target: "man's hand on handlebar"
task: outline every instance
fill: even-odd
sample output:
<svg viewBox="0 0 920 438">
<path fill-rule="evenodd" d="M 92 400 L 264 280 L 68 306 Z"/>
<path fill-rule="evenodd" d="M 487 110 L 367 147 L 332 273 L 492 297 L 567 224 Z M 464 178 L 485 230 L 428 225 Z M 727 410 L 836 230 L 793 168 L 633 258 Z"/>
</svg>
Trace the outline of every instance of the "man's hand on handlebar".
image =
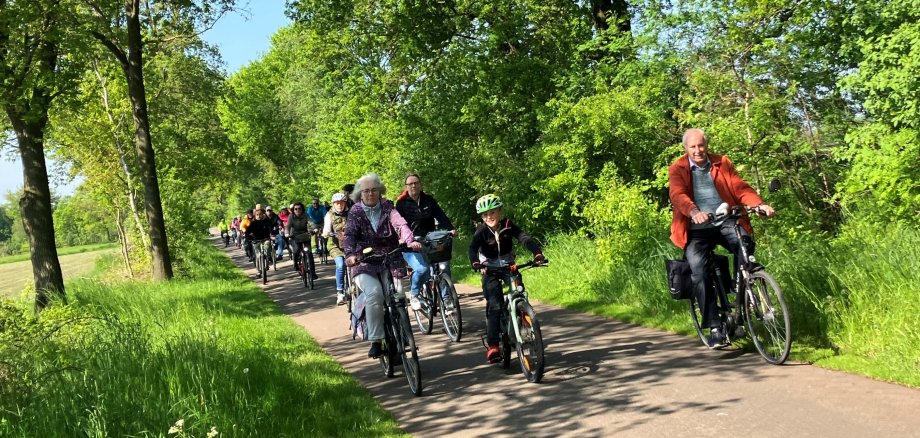
<svg viewBox="0 0 920 438">
<path fill-rule="evenodd" d="M 710 221 L 711 217 L 708 213 L 703 212 L 696 208 L 690 211 L 690 215 L 691 219 L 694 224 L 704 224 Z"/>
<path fill-rule="evenodd" d="M 775 213 L 774 209 L 770 206 L 766 204 L 763 204 L 757 207 L 756 208 L 758 213 L 767 217 L 772 217 L 776 214 Z"/>
<path fill-rule="evenodd" d="M 537 267 L 546 263 L 546 257 L 541 253 L 539 253 L 535 255 L 533 259 L 533 262 Z"/>
</svg>

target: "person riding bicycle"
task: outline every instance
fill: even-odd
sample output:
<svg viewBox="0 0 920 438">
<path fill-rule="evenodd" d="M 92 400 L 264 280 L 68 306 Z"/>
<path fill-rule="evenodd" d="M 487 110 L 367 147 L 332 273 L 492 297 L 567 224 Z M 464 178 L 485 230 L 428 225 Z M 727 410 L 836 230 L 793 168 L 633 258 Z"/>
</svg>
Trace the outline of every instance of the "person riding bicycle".
<svg viewBox="0 0 920 438">
<path fill-rule="evenodd" d="M 336 284 L 337 305 L 341 305 L 345 304 L 345 266 L 343 245 L 344 235 L 348 214 L 346 198 L 343 193 L 336 193 L 331 197 L 332 208 L 325 216 L 322 236 L 326 238 L 331 238 L 332 243 L 329 248 L 330 256 L 334 259 L 336 267 L 336 272 L 335 276 Z"/>
<path fill-rule="evenodd" d="M 248 225 L 245 232 L 246 237 L 250 242 L 255 241 L 262 241 L 261 244 L 267 254 L 271 249 L 271 244 L 268 239 L 272 238 L 275 231 L 272 221 L 260 204 L 256 204 L 254 211 L 254 218 Z M 258 272 L 256 277 L 261 279 L 261 272 Z"/>
<path fill-rule="evenodd" d="M 755 244 L 751 237 L 753 230 L 747 217 L 742 217 L 738 222 L 742 229 L 742 242 L 738 242 L 732 228 L 721 221 L 713 221 L 711 216 L 723 202 L 732 206 L 741 205 L 756 207 L 766 216 L 774 216 L 774 209 L 765 204 L 753 188 L 739 176 L 727 156 L 708 153 L 708 139 L 702 130 L 693 128 L 685 131 L 682 141 L 685 154 L 672 163 L 668 169 L 669 181 L 669 195 L 672 206 L 671 241 L 684 251 L 690 268 L 694 292 L 702 314 L 701 327 L 710 327 L 710 334 L 707 344 L 711 349 L 723 345 L 725 337 L 721 332 L 715 293 L 709 278 L 707 266 L 711 263 L 712 251 L 716 244 L 723 246 L 736 255 L 743 243 L 749 252 L 753 255 Z"/>
<path fill-rule="evenodd" d="M 341 192 L 345 195 L 346 199 L 346 210 L 350 210 L 355 203 L 355 202 L 352 198 L 352 192 L 354 191 L 355 185 L 349 183 L 342 186 Z"/>
<path fill-rule="evenodd" d="M 278 214 L 278 218 L 280 219 L 281 223 L 280 231 L 281 241 L 282 244 L 278 246 L 282 249 L 282 255 L 284 249 L 288 247 L 288 241 L 287 236 L 285 232 L 288 218 L 290 214 L 290 208 L 286 205 L 282 205 L 281 210 Z"/>
<path fill-rule="evenodd" d="M 473 235 L 468 254 L 472 269 L 482 274 L 482 288 L 486 301 L 487 329 L 487 340 L 488 348 L 486 356 L 489 362 L 495 362 L 501 359 L 500 343 L 500 317 L 505 305 L 503 293 L 503 285 L 506 279 L 499 275 L 491 274 L 486 267 L 507 265 L 514 262 L 515 254 L 512 244 L 512 238 L 515 238 L 533 254 L 535 263 L 540 264 L 546 261 L 539 244 L 510 220 L 504 217 L 502 200 L 494 194 L 487 194 L 478 199 L 475 206 L 484 223 Z"/>
<path fill-rule="evenodd" d="M 273 229 L 273 238 L 275 242 L 276 252 L 276 260 L 279 261 L 283 260 L 284 242 L 283 233 L 284 235 L 284 224 L 280 217 L 273 210 L 271 206 L 267 206 L 265 210 Z"/>
<path fill-rule="evenodd" d="M 294 259 L 294 266 L 297 267 L 300 262 L 300 250 L 303 245 L 308 258 L 308 266 L 314 281 L 319 277 L 316 274 L 314 262 L 311 251 L 310 252 L 312 236 L 310 232 L 311 228 L 311 223 L 306 213 L 304 204 L 300 202 L 295 202 L 292 207 L 292 212 L 288 219 L 285 231 L 288 237 Z"/>
<path fill-rule="evenodd" d="M 311 202 L 311 206 L 307 207 L 307 216 L 309 217 L 311 224 L 311 231 L 318 233 L 321 233 L 324 218 L 327 213 L 327 209 L 322 205 L 320 204 L 319 199 L 314 197 Z M 326 240 L 321 238 L 321 247 L 312 248 L 315 254 L 319 254 L 319 251 L 326 251 Z"/>
<path fill-rule="evenodd" d="M 387 190 L 376 173 L 368 173 L 357 180 L 353 198 L 356 203 L 349 211 L 348 218 L 344 232 L 344 248 L 346 263 L 350 266 L 354 281 L 364 295 L 367 327 L 367 339 L 372 343 L 367 356 L 377 358 L 382 352 L 381 340 L 384 339 L 384 292 L 387 287 L 381 284 L 378 274 L 387 268 L 380 261 L 358 263 L 358 258 L 362 256 L 364 248 L 372 248 L 375 255 L 383 255 L 397 248 L 401 239 L 412 249 L 420 248 L 406 222 L 395 208 L 392 202 L 381 198 Z"/>
<path fill-rule="evenodd" d="M 222 240 L 227 236 L 229 235 L 229 228 L 227 222 L 229 222 L 225 219 L 220 219 L 217 225 L 217 227 L 219 231 L 219 235 Z"/>
<path fill-rule="evenodd" d="M 395 206 L 400 215 L 407 221 L 417 241 L 421 241 L 430 232 L 442 229 L 450 230 L 452 235 L 456 235 L 456 230 L 435 199 L 429 194 L 423 191 L 419 175 L 413 172 L 406 175 L 405 180 L 405 190 L 397 199 Z M 402 255 L 413 271 L 410 286 L 410 303 L 413 310 L 418 310 L 422 307 L 418 297 L 424 283 L 429 280 L 430 274 L 429 265 L 418 251 L 406 251 Z M 449 261 L 446 269 L 449 273 Z"/>
<path fill-rule="evenodd" d="M 246 235 L 246 231 L 254 217 L 253 209 L 249 209 L 244 216 L 241 221 L 240 226 L 240 230 L 244 237 L 243 240 L 244 251 L 246 255 L 249 262 L 252 262 L 254 259 L 254 254 L 252 246 L 251 241 Z"/>
</svg>

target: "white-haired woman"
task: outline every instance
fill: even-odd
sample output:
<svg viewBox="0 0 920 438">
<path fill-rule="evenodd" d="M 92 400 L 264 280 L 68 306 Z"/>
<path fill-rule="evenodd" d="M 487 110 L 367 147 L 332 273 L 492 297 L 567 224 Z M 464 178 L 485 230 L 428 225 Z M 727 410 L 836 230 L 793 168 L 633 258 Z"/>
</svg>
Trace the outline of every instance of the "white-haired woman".
<svg viewBox="0 0 920 438">
<path fill-rule="evenodd" d="M 384 337 L 383 305 L 384 299 L 384 289 L 378 275 L 386 269 L 382 263 L 355 263 L 365 248 L 372 248 L 374 254 L 383 254 L 394 250 L 402 240 L 412 249 L 420 248 L 406 222 L 398 212 L 391 201 L 381 198 L 387 192 L 385 187 L 377 174 L 368 173 L 357 180 L 353 198 L 356 203 L 349 211 L 344 233 L 344 253 L 356 284 L 365 296 L 365 308 L 367 324 L 367 339 L 372 342 L 368 355 L 371 359 L 378 357 L 382 352 L 381 341 Z M 403 259 L 397 259 L 396 263 L 401 263 Z"/>
</svg>

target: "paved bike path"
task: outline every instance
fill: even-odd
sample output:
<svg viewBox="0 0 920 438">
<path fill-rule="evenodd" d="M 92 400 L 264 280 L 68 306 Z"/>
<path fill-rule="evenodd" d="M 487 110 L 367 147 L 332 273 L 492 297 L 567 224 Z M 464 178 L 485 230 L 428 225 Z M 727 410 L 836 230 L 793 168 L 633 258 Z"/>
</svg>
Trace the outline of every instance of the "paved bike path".
<svg viewBox="0 0 920 438">
<path fill-rule="evenodd" d="M 317 265 L 320 278 L 311 292 L 304 288 L 287 259 L 269 274 L 269 283 L 262 288 L 290 316 L 302 326 L 388 409 L 407 433 L 417 436 L 616 436 L 708 436 L 721 435 L 758 437 L 795 436 L 863 437 L 868 436 L 920 436 L 920 391 L 807 365 L 771 366 L 755 354 L 738 351 L 708 351 L 699 340 L 534 302 L 543 329 L 547 366 L 543 384 L 528 384 L 520 373 L 514 353 L 508 370 L 484 363 L 485 351 L 479 339 L 484 332 L 484 304 L 479 289 L 458 285 L 463 313 L 463 337 L 460 343 L 450 343 L 437 320 L 432 335 L 421 335 L 416 331 L 424 389 L 423 397 L 413 397 L 399 367 L 394 378 L 385 378 L 376 360 L 367 359 L 368 343 L 351 340 L 345 309 L 334 305 L 334 264 Z M 235 263 L 254 279 L 255 270 L 239 250 L 226 250 Z"/>
</svg>

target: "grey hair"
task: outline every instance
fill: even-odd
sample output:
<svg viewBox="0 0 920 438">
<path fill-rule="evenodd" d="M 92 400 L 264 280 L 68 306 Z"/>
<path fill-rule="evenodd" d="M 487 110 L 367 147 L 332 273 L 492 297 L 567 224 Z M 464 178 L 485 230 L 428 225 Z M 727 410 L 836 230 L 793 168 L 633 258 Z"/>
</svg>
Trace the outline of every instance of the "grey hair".
<svg viewBox="0 0 920 438">
<path fill-rule="evenodd" d="M 379 187 L 379 192 L 381 196 L 386 195 L 386 188 L 378 174 L 372 172 L 364 175 L 356 181 L 354 190 L 351 195 L 353 201 L 357 202 L 361 202 L 361 192 L 368 183 L 374 183 L 375 186 Z"/>
<path fill-rule="evenodd" d="M 702 129 L 696 128 L 690 128 L 685 131 L 682 138 L 682 145 L 686 148 L 686 140 L 689 134 L 693 133 L 697 133 L 701 134 L 704 142 L 704 144 L 708 146 L 709 140 L 705 133 Z"/>
</svg>

